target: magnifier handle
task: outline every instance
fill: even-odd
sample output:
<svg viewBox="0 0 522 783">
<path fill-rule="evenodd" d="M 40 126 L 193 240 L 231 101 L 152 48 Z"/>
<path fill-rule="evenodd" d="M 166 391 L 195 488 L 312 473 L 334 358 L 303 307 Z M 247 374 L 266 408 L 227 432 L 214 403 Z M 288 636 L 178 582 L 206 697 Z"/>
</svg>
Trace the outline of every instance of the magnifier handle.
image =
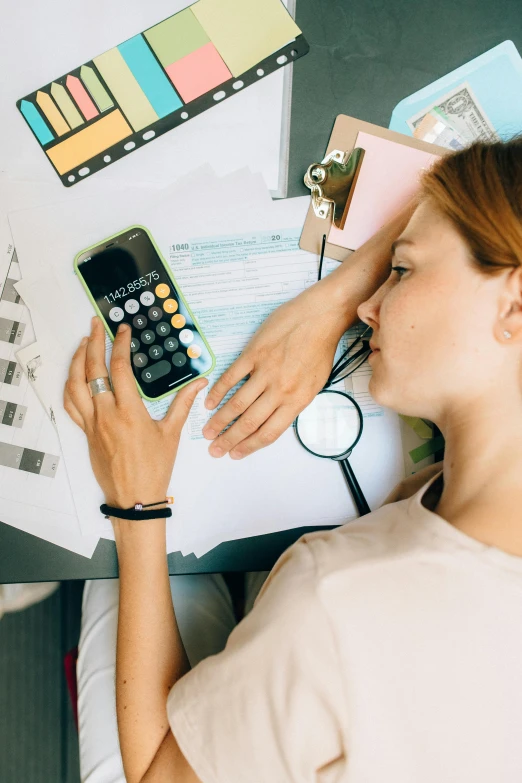
<svg viewBox="0 0 522 783">
<path fill-rule="evenodd" d="M 372 512 L 368 504 L 351 466 L 347 458 L 340 461 L 341 468 L 351 491 L 354 500 L 360 515 L 362 516 Z"/>
</svg>

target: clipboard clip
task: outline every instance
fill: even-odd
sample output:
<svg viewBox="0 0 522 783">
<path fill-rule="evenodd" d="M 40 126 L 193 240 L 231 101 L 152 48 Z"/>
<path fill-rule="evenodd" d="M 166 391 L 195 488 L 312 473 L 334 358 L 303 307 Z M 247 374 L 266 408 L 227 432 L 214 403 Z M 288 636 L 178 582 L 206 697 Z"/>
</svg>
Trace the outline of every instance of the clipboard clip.
<svg viewBox="0 0 522 783">
<path fill-rule="evenodd" d="M 332 212 L 333 226 L 342 230 L 345 224 L 348 211 L 364 156 L 364 150 L 360 148 L 355 148 L 349 152 L 334 150 L 327 155 L 321 163 L 315 163 L 309 166 L 304 178 L 304 183 L 311 191 L 312 204 L 315 215 L 322 219 L 327 219 Z"/>
</svg>

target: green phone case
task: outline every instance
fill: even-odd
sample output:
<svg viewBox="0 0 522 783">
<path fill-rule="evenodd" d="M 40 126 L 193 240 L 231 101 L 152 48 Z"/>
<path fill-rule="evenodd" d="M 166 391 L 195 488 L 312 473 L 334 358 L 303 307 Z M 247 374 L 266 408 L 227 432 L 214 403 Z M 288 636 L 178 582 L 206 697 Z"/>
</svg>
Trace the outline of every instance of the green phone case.
<svg viewBox="0 0 522 783">
<path fill-rule="evenodd" d="M 185 306 L 193 319 L 195 325 L 212 359 L 212 365 L 207 371 L 169 391 L 162 395 L 153 398 L 146 395 L 138 382 L 135 378 L 140 395 L 145 399 L 152 402 L 165 398 L 178 391 L 182 388 L 198 378 L 205 377 L 211 373 L 215 367 L 216 361 L 215 356 L 196 319 L 170 269 L 163 257 L 151 234 L 147 228 L 141 225 L 136 224 L 120 231 L 82 250 L 75 256 L 74 263 L 74 270 L 82 285 L 98 316 L 102 321 L 108 334 L 112 342 L 114 339 L 107 323 L 85 283 L 81 274 L 78 268 L 78 260 L 82 255 L 106 242 L 130 231 L 137 229 L 144 231 L 150 239 L 167 274 L 174 284 L 179 295 Z"/>
</svg>

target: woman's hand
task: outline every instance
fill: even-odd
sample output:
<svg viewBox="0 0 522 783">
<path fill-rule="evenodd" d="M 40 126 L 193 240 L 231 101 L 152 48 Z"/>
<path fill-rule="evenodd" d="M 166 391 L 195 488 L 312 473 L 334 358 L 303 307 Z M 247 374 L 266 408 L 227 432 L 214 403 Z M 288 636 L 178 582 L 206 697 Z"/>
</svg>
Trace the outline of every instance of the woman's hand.
<svg viewBox="0 0 522 783">
<path fill-rule="evenodd" d="M 274 442 L 323 387 L 332 369 L 336 347 L 347 326 L 342 304 L 333 296 L 326 295 L 327 278 L 274 311 L 262 325 L 241 355 L 221 377 L 208 394 L 205 404 L 207 408 L 214 409 L 234 386 L 248 375 L 248 380 L 207 423 L 203 430 L 204 437 L 211 440 L 217 438 L 208 451 L 212 456 L 220 457 L 229 452 L 232 458 L 239 459 Z M 237 421 L 221 435 L 222 431 L 238 416 Z"/>
<path fill-rule="evenodd" d="M 94 317 L 90 337 L 83 339 L 72 360 L 69 374 L 64 393 L 64 407 L 73 420 L 86 433 L 93 471 L 109 505 L 127 509 L 138 503 L 144 504 L 158 502 L 166 497 L 182 428 L 198 392 L 206 385 L 207 381 L 201 379 L 186 386 L 179 392 L 163 421 L 153 421 L 140 398 L 130 364 L 130 348 L 131 328 L 121 323 L 114 341 L 111 363 L 111 378 L 114 391 L 99 394 L 91 398 L 88 381 L 109 375 L 105 363 L 105 331 L 99 318 Z"/>
</svg>

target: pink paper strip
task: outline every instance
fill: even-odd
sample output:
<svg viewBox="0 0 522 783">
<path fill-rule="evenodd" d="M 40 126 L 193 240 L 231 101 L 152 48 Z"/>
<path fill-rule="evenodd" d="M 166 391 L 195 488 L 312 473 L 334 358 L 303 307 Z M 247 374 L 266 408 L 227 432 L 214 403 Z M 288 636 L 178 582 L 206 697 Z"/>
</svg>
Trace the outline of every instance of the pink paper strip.
<svg viewBox="0 0 522 783">
<path fill-rule="evenodd" d="M 188 103 L 230 79 L 232 75 L 213 44 L 210 42 L 168 66 L 166 71 L 184 102 Z"/>
<path fill-rule="evenodd" d="M 341 230 L 333 226 L 330 230 L 328 241 L 333 244 L 353 250 L 358 248 L 399 212 L 415 194 L 419 186 L 420 176 L 423 170 L 429 168 L 440 156 L 419 150 L 363 132 L 359 132 L 355 146 L 365 149 L 365 154 L 344 228 Z"/>
<path fill-rule="evenodd" d="M 80 109 L 86 120 L 90 120 L 99 115 L 99 113 L 91 99 L 82 84 L 78 78 L 72 75 L 68 75 L 66 81 L 66 86 Z"/>
</svg>

